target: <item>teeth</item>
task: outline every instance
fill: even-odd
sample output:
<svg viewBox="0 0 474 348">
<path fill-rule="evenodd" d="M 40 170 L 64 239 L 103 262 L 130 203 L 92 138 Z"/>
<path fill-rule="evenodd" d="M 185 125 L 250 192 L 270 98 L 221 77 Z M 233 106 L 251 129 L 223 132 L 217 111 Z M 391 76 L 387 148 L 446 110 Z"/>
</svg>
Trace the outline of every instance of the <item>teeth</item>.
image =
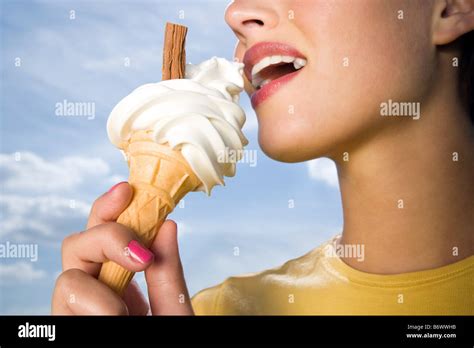
<svg viewBox="0 0 474 348">
<path fill-rule="evenodd" d="M 270 59 L 270 64 L 277 64 L 281 62 L 282 62 L 282 56 L 271 56 Z"/>
<path fill-rule="evenodd" d="M 252 76 L 254 76 L 260 72 L 262 70 L 270 65 L 271 65 L 271 57 L 266 57 L 256 64 L 252 69 Z"/>
<path fill-rule="evenodd" d="M 274 55 L 266 57 L 261 60 L 253 67 L 251 72 L 252 76 L 252 84 L 255 88 L 259 88 L 272 81 L 269 79 L 264 80 L 259 76 L 259 72 L 271 65 L 278 64 L 282 62 L 287 63 L 293 63 L 294 69 L 298 70 L 305 66 L 307 62 L 305 59 L 290 56 Z"/>
<path fill-rule="evenodd" d="M 296 58 L 294 62 L 293 61 L 294 68 L 298 70 L 305 66 L 306 64 L 306 60 L 301 58 Z"/>
</svg>

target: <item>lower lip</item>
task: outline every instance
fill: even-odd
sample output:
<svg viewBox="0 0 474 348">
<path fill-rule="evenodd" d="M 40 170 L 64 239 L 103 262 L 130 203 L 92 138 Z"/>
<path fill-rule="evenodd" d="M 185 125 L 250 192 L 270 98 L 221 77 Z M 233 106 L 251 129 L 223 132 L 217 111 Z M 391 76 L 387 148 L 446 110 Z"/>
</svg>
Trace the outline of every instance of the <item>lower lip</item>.
<svg viewBox="0 0 474 348">
<path fill-rule="evenodd" d="M 252 107 L 255 109 L 262 103 L 271 96 L 275 93 L 284 85 L 294 78 L 297 74 L 301 72 L 302 69 L 285 75 L 268 83 L 262 87 L 258 90 L 257 90 L 251 95 L 251 99 Z"/>
</svg>

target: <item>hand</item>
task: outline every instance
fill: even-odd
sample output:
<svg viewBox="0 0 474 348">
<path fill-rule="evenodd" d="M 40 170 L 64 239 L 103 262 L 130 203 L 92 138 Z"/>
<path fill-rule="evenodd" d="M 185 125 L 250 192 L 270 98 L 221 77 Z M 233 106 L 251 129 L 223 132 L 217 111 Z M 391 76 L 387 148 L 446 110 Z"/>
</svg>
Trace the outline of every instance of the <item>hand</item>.
<svg viewBox="0 0 474 348">
<path fill-rule="evenodd" d="M 94 203 L 90 213 L 86 231 L 73 234 L 64 239 L 62 247 L 62 263 L 63 271 L 56 282 L 52 300 L 52 314 L 71 315 L 145 315 L 194 315 L 185 282 L 177 242 L 177 227 L 175 222 L 168 220 L 161 226 L 159 233 L 149 250 L 142 247 L 141 253 L 124 252 L 131 242 L 138 239 L 132 230 L 115 222 L 119 215 L 128 205 L 132 197 L 132 189 L 128 183 L 120 183 L 98 198 Z M 148 291 L 149 303 L 142 294 L 136 282 L 132 281 L 121 298 L 113 291 L 97 279 L 101 265 L 105 260 L 111 260 L 131 271 L 137 272 L 145 270 L 145 274 Z"/>
</svg>

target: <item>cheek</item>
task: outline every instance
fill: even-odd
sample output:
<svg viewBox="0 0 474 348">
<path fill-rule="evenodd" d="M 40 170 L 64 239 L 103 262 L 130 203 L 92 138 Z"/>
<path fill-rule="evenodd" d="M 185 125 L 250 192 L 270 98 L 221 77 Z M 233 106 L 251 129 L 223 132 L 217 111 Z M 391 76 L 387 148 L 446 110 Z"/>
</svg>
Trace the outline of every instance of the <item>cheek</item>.
<svg viewBox="0 0 474 348">
<path fill-rule="evenodd" d="M 423 16 L 417 18 L 418 23 L 398 20 L 396 7 L 388 9 L 381 2 L 367 0 L 314 2 L 322 6 L 311 11 L 315 16 L 300 18 L 297 24 L 306 35 L 309 58 L 309 63 L 304 72 L 293 84 L 273 97 L 270 103 L 261 105 L 259 112 L 259 140 L 263 150 L 273 158 L 290 162 L 304 160 L 325 155 L 343 148 L 366 132 L 378 130 L 387 123 L 380 115 L 380 104 L 390 99 L 397 101 L 421 101 L 427 92 L 433 67 L 429 62 L 432 54 L 429 37 L 429 24 Z M 294 109 L 294 115 L 288 114 L 290 104 Z"/>
<path fill-rule="evenodd" d="M 422 85 L 426 84 L 426 78 L 429 73 L 426 63 L 430 54 L 429 23 L 423 23 L 423 16 L 417 16 L 413 9 L 404 9 L 405 19 L 398 19 L 398 10 L 403 7 L 404 1 L 385 1 L 359 0 L 357 1 L 332 1 L 333 6 L 322 13 L 321 24 L 311 31 L 313 45 L 314 71 L 313 90 L 317 90 L 322 99 L 328 100 L 333 103 L 338 101 L 342 111 L 347 112 L 356 109 L 358 105 L 365 104 L 363 109 L 370 113 L 374 108 L 366 108 L 387 98 L 409 98 L 416 95 Z M 310 31 L 311 27 L 306 27 L 304 31 Z M 407 19 L 416 17 L 416 21 Z"/>
</svg>

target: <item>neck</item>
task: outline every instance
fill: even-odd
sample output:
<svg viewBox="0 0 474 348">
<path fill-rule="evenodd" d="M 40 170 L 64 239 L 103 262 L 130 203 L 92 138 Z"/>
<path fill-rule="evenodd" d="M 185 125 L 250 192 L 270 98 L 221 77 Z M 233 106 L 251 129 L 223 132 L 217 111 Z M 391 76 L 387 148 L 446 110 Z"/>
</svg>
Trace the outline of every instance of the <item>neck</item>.
<svg viewBox="0 0 474 348">
<path fill-rule="evenodd" d="M 348 161 L 337 161 L 343 206 L 344 226 L 340 244 L 364 245 L 364 260 L 343 256 L 342 260 L 354 268 L 370 273 L 389 274 L 404 273 L 440 267 L 463 259 L 473 254 L 474 199 L 474 127 L 455 97 L 450 98 L 432 98 L 438 103 L 422 108 L 420 120 L 403 117 L 387 120 L 394 128 L 379 132 L 377 136 L 350 150 Z"/>
</svg>

